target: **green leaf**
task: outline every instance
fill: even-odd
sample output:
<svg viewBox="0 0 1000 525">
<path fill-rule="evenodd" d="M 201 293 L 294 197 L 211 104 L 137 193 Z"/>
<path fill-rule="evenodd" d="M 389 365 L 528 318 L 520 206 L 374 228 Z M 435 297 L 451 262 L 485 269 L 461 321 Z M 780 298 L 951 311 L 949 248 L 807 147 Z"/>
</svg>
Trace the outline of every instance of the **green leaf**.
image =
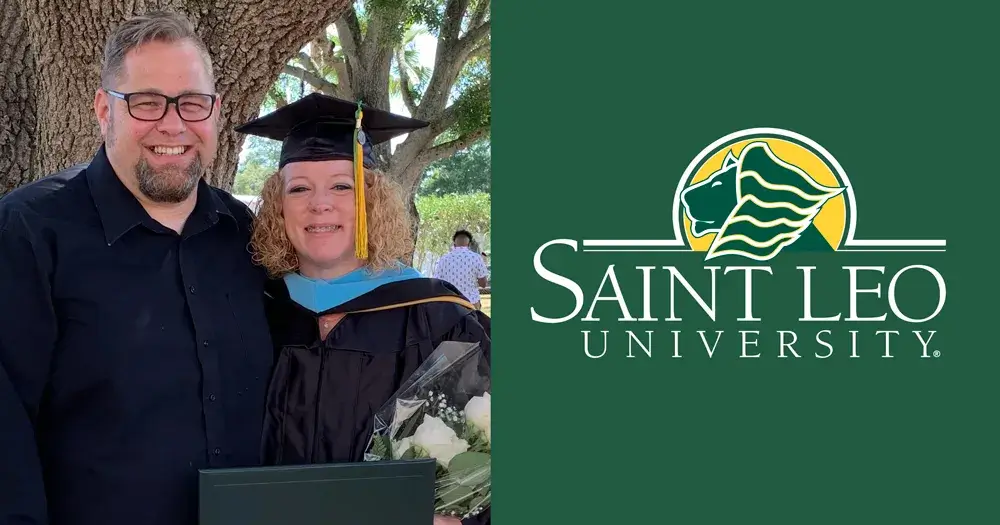
<svg viewBox="0 0 1000 525">
<path fill-rule="evenodd" d="M 391 447 L 390 443 L 387 437 L 382 435 L 374 435 L 373 438 L 372 449 L 371 453 L 386 459 L 391 459 L 390 451 Z"/>
<path fill-rule="evenodd" d="M 444 508 L 452 509 L 459 505 L 466 509 L 468 508 L 468 501 L 475 491 L 475 487 L 470 487 L 460 484 L 455 484 L 442 490 L 437 494 L 437 498 L 440 500 L 439 509 Z"/>
<path fill-rule="evenodd" d="M 479 507 L 485 507 L 490 504 L 491 498 L 491 493 L 489 489 L 485 488 L 478 491 L 477 495 L 470 499 L 469 502 L 470 510 Z"/>
<path fill-rule="evenodd" d="M 412 446 L 406 450 L 400 457 L 401 460 L 412 460 L 417 458 L 416 448 Z"/>
<path fill-rule="evenodd" d="M 490 479 L 491 455 L 479 452 L 463 452 L 453 457 L 448 466 L 448 470 L 451 475 L 463 485 L 474 488 Z"/>
<path fill-rule="evenodd" d="M 466 440 L 469 444 L 469 451 L 482 452 L 488 453 L 490 450 L 490 443 L 486 438 L 485 433 L 473 425 L 470 424 L 465 427 L 462 438 Z"/>
</svg>

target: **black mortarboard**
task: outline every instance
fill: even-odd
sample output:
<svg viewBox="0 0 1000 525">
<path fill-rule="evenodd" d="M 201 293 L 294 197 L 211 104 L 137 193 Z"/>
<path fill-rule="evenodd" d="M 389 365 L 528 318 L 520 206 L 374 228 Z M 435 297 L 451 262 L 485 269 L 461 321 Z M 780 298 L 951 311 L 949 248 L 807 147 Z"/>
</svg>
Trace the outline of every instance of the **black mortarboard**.
<svg viewBox="0 0 1000 525">
<path fill-rule="evenodd" d="M 314 93 L 236 128 L 237 132 L 283 141 L 279 162 L 279 169 L 292 162 L 345 159 L 354 161 L 356 208 L 356 257 L 367 260 L 367 233 L 363 176 L 363 166 L 373 167 L 372 146 L 427 126 L 428 122 L 397 115 L 360 104 L 318 93 Z"/>
<path fill-rule="evenodd" d="M 342 159 L 353 160 L 355 152 L 355 131 L 360 104 L 318 93 L 314 93 L 236 128 L 237 132 L 283 141 L 278 168 L 292 162 Z M 363 135 L 360 141 L 363 148 L 364 166 L 373 166 L 372 146 L 427 126 L 427 122 L 398 115 L 362 105 L 363 117 L 361 124 Z"/>
</svg>

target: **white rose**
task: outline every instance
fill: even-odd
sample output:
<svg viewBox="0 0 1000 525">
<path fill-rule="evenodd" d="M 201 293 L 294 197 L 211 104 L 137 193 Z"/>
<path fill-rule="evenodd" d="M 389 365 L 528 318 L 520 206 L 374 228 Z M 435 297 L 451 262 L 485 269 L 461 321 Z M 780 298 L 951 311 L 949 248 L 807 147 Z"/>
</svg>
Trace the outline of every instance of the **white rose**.
<svg viewBox="0 0 1000 525">
<path fill-rule="evenodd" d="M 454 430 L 447 426 L 442 419 L 426 415 L 412 437 L 412 444 L 424 450 L 430 456 L 435 458 L 442 466 L 447 467 L 453 457 L 458 454 L 467 451 L 469 446 L 465 440 L 459 439 Z"/>
<path fill-rule="evenodd" d="M 465 408 L 466 420 L 484 433 L 488 442 L 491 441 L 491 397 L 489 391 L 482 396 L 470 399 Z"/>
<path fill-rule="evenodd" d="M 412 437 L 406 437 L 397 442 L 393 443 L 393 455 L 392 453 L 394 459 L 399 459 L 402 455 L 404 453 L 411 448 L 412 444 Z"/>
</svg>

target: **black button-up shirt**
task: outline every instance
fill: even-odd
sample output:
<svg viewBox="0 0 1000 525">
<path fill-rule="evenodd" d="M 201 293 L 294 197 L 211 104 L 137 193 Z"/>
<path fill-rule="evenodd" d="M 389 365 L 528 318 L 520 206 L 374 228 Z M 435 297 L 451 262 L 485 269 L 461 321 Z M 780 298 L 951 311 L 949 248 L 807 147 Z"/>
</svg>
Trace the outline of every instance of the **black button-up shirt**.
<svg viewBox="0 0 1000 525">
<path fill-rule="evenodd" d="M 197 469 L 258 465 L 264 392 L 273 354 L 263 307 L 263 270 L 252 264 L 248 248 L 251 214 L 246 205 L 201 180 L 194 209 L 180 235 L 153 220 L 117 178 L 102 148 L 86 169 L 70 169 L 21 188 L 0 199 L 0 523 L 40 523 L 83 525 L 179 525 L 197 523 Z"/>
</svg>

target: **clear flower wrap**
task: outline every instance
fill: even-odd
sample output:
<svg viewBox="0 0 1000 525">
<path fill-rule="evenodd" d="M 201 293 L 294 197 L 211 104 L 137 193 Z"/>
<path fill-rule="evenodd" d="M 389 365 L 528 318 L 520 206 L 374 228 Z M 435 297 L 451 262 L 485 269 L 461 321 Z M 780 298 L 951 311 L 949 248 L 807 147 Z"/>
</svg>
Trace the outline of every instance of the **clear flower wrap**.
<svg viewBox="0 0 1000 525">
<path fill-rule="evenodd" d="M 373 433 L 365 454 L 365 461 L 402 460 L 433 457 L 437 460 L 437 471 L 435 513 L 463 518 L 477 515 L 489 506 L 491 494 L 491 443 L 490 400 L 491 378 L 488 361 L 479 343 L 443 342 L 402 385 L 376 415 Z"/>
</svg>

